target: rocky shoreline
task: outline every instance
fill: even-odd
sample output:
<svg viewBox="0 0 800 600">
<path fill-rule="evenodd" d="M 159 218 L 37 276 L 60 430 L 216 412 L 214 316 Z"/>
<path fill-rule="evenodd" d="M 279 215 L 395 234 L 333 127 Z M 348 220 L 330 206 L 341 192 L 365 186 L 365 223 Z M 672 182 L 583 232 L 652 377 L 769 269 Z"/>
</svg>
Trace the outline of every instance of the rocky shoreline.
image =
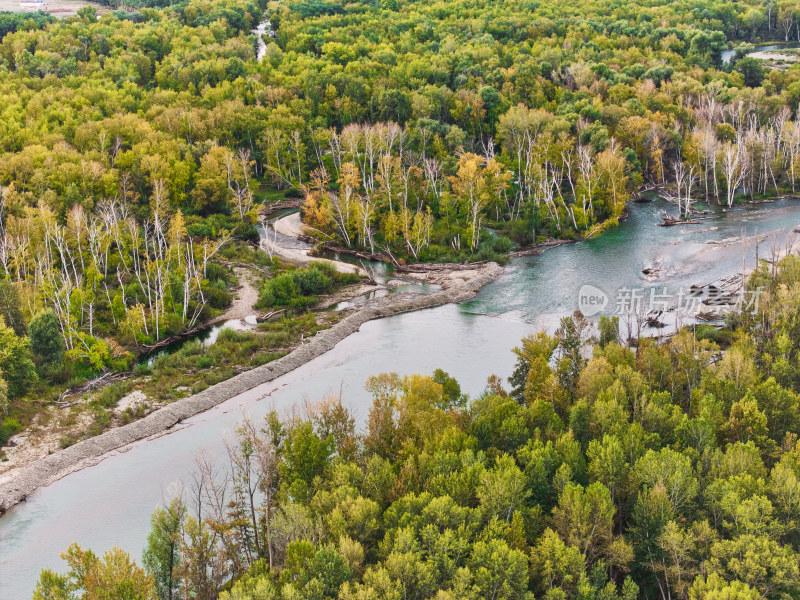
<svg viewBox="0 0 800 600">
<path fill-rule="evenodd" d="M 443 288 L 439 291 L 422 295 L 400 294 L 377 298 L 341 320 L 329 329 L 321 331 L 305 343 L 284 357 L 250 370 L 210 387 L 199 393 L 176 401 L 130 424 L 113 429 L 42 458 L 24 467 L 12 470 L 0 476 L 0 514 L 22 501 L 37 488 L 48 485 L 73 472 L 97 463 L 109 453 L 141 440 L 164 433 L 184 420 L 209 409 L 257 386 L 277 378 L 334 348 L 337 343 L 354 333 L 365 323 L 372 320 L 470 299 L 484 286 L 503 273 L 503 268 L 495 263 L 488 263 L 471 270 L 459 271 L 457 277 L 438 278 Z"/>
</svg>

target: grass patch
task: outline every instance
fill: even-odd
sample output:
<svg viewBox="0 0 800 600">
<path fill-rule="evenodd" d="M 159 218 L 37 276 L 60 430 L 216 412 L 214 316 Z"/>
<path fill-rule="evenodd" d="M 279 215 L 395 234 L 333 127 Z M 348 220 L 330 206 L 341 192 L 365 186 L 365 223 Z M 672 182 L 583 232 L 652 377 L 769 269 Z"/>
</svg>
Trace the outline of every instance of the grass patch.
<svg viewBox="0 0 800 600">
<path fill-rule="evenodd" d="M 100 409 L 111 409 L 116 407 L 120 399 L 129 393 L 132 387 L 131 381 L 122 381 L 110 384 L 101 389 L 90 402 L 90 406 Z"/>
<path fill-rule="evenodd" d="M 305 313 L 300 315 L 288 316 L 275 321 L 261 324 L 253 331 L 244 332 L 227 329 L 221 331 L 215 343 L 207 347 L 197 340 L 188 341 L 176 352 L 159 356 L 148 373 L 147 381 L 139 380 L 138 385 L 148 398 L 159 403 L 174 401 L 183 395 L 176 391 L 179 387 L 187 387 L 194 394 L 250 368 L 265 364 L 283 356 L 304 337 L 310 336 L 327 326 L 317 324 L 316 315 L 312 313 Z"/>
<path fill-rule="evenodd" d="M 224 260 L 241 263 L 253 264 L 262 267 L 277 267 L 279 263 L 275 257 L 271 259 L 267 253 L 251 243 L 240 240 L 233 240 L 220 249 L 218 256 Z"/>
<path fill-rule="evenodd" d="M 700 324 L 695 327 L 695 335 L 698 341 L 705 340 L 710 340 L 717 344 L 722 348 L 726 348 L 729 347 L 732 341 L 732 332 L 728 329 L 715 327 L 715 326 L 704 324 Z"/>
</svg>

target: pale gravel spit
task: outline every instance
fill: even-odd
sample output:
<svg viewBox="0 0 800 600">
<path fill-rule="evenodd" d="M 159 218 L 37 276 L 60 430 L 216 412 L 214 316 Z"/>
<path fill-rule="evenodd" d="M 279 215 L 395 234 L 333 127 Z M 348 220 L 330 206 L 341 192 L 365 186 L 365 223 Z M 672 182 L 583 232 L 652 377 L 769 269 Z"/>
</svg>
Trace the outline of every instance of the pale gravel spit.
<svg viewBox="0 0 800 600">
<path fill-rule="evenodd" d="M 474 270 L 474 276 L 453 282 L 444 289 L 430 294 L 415 296 L 387 296 L 376 299 L 372 304 L 346 317 L 329 329 L 318 332 L 314 337 L 284 357 L 242 373 L 208 388 L 200 393 L 178 400 L 130 424 L 113 429 L 42 458 L 24 467 L 12 470 L 0 476 L 0 514 L 22 501 L 37 488 L 48 485 L 73 472 L 96 463 L 106 454 L 148 437 L 163 434 L 180 422 L 264 383 L 268 382 L 289 372 L 332 349 L 337 343 L 355 332 L 367 321 L 470 299 L 485 285 L 503 273 L 503 268 L 495 263 L 489 263 Z"/>
</svg>

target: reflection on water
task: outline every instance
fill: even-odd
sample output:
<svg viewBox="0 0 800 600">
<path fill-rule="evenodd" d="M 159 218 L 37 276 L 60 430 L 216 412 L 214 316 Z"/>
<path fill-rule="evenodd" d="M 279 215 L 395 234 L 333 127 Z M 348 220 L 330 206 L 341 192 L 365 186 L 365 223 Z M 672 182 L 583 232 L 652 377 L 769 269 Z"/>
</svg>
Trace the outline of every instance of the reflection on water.
<svg viewBox="0 0 800 600">
<path fill-rule="evenodd" d="M 428 373 L 440 367 L 459 380 L 465 393 L 480 394 L 489 375 L 509 376 L 514 365 L 511 351 L 521 337 L 542 328 L 554 329 L 560 317 L 577 309 L 577 293 L 583 284 L 595 285 L 611 297 L 622 287 L 659 285 L 671 288 L 707 282 L 754 265 L 757 250 L 764 257 L 773 246 L 784 246 L 792 239 L 791 231 L 800 221 L 796 203 L 787 200 L 756 208 L 739 208 L 710 216 L 703 224 L 663 228 L 656 226 L 663 201 L 631 206 L 628 220 L 595 240 L 558 247 L 540 256 L 515 260 L 498 280 L 485 287 L 474 300 L 365 323 L 359 332 L 340 342 L 335 349 L 283 377 L 245 393 L 191 419 L 167 435 L 131 447 L 33 494 L 26 503 L 14 508 L 0 520 L 0 598 L 29 598 L 41 568 L 63 568 L 58 554 L 74 540 L 101 553 L 117 544 L 139 559 L 147 538 L 150 512 L 191 478 L 194 457 L 202 449 L 221 462 L 225 459 L 222 440 L 246 413 L 257 419 L 273 408 L 283 412 L 331 392 L 341 394 L 363 424 L 371 401 L 363 386 L 367 377 L 381 372 Z M 644 267 L 658 264 L 662 269 L 654 280 L 641 273 Z M 755 238 L 765 236 L 756 250 Z"/>
</svg>

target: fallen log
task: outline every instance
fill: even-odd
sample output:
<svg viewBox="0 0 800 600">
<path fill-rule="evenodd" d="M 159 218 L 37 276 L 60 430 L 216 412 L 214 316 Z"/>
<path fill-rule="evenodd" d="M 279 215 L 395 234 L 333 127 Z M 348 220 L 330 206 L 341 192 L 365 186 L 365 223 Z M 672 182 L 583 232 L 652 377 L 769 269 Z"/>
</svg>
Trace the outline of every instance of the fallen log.
<svg viewBox="0 0 800 600">
<path fill-rule="evenodd" d="M 457 271 L 472 270 L 480 266 L 487 264 L 486 261 L 478 261 L 480 262 L 462 263 L 434 263 L 430 264 L 420 263 L 408 265 L 400 265 L 396 267 L 397 272 L 418 273 L 422 273 L 446 271 Z"/>
<path fill-rule="evenodd" d="M 130 377 L 130 373 L 126 373 L 107 371 L 99 376 L 80 385 L 63 391 L 55 402 L 60 408 L 66 408 L 74 405 L 78 403 L 77 401 L 67 402 L 67 398 L 100 388 L 112 382 L 124 380 Z"/>
<path fill-rule="evenodd" d="M 662 227 L 667 227 L 672 226 L 692 224 L 700 224 L 702 220 L 698 219 L 682 219 L 671 217 L 665 217 L 658 225 Z"/>
<path fill-rule="evenodd" d="M 527 256 L 539 255 L 550 249 L 566 244 L 574 243 L 574 240 L 550 240 L 519 251 L 512 252 L 509 256 L 512 258 Z"/>
<path fill-rule="evenodd" d="M 262 215 L 269 216 L 280 210 L 297 209 L 301 207 L 304 201 L 303 198 L 290 198 L 271 205 L 264 208 Z"/>
</svg>

